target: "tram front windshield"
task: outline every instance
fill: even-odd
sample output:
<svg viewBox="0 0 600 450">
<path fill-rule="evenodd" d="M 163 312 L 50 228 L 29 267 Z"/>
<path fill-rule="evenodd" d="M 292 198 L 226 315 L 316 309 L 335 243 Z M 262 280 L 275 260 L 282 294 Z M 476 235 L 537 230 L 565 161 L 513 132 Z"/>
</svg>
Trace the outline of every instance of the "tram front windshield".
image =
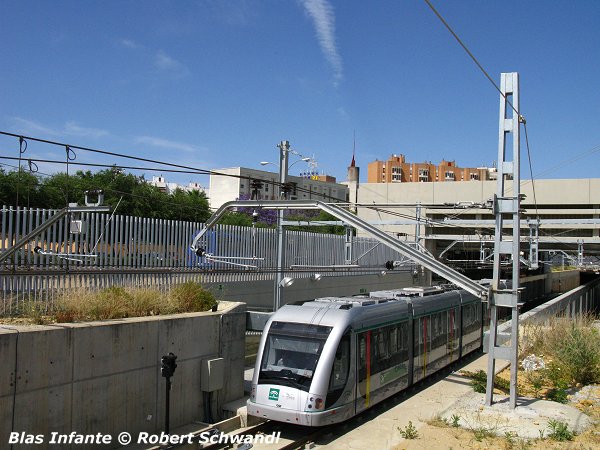
<svg viewBox="0 0 600 450">
<path fill-rule="evenodd" d="M 284 322 L 273 322 L 268 334 L 261 362 L 258 384 L 276 384 L 285 385 L 308 391 L 325 342 L 332 328 L 318 325 Z"/>
</svg>

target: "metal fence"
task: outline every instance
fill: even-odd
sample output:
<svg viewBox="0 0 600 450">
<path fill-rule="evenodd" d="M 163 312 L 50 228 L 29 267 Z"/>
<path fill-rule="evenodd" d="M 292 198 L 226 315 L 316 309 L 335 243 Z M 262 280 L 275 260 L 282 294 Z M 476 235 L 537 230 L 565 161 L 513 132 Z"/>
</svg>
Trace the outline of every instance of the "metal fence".
<svg viewBox="0 0 600 450">
<path fill-rule="evenodd" d="M 53 302 L 54 293 L 61 289 L 98 288 L 115 285 L 151 286 L 166 289 L 173 284 L 192 279 L 202 282 L 252 281 L 273 279 L 276 268 L 277 238 L 275 229 L 219 225 L 206 233 L 204 243 L 206 251 L 214 257 L 198 257 L 189 247 L 194 237 L 203 227 L 202 223 L 136 217 L 87 212 L 65 217 L 34 238 L 9 259 L 3 262 L 0 271 L 1 307 L 6 314 L 16 302 L 28 300 Z M 311 265 L 311 269 L 294 269 L 294 277 L 307 277 L 316 272 L 326 276 L 341 276 L 371 273 L 375 270 L 381 270 L 386 261 L 404 259 L 401 255 L 371 238 L 352 238 L 352 261 L 360 266 L 350 269 L 338 268 L 346 262 L 346 242 L 344 236 L 285 230 L 286 251 L 285 270 L 289 272 L 291 266 Z M 52 216 L 57 210 L 14 208 L 4 206 L 1 211 L 0 224 L 0 252 L 8 248 Z"/>
</svg>

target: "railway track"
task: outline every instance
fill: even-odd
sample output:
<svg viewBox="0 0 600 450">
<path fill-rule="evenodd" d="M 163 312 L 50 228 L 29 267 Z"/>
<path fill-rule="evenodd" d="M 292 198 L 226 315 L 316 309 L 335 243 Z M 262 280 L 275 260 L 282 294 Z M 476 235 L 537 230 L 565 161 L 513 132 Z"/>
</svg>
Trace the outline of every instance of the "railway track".
<svg viewBox="0 0 600 450">
<path fill-rule="evenodd" d="M 179 449 L 210 450 L 233 449 L 240 450 L 279 449 L 288 450 L 312 448 L 316 440 L 331 432 L 332 426 L 315 429 L 289 424 L 271 421 L 265 421 L 256 425 L 239 429 L 232 432 L 226 433 L 215 427 L 206 428 L 192 434 L 191 443 L 155 447 L 156 450 Z M 201 443 L 212 439 L 213 443 Z"/>
<path fill-rule="evenodd" d="M 283 450 L 309 449 L 330 443 L 338 437 L 368 421 L 376 419 L 379 415 L 437 382 L 482 355 L 480 351 L 470 354 L 450 367 L 445 368 L 401 392 L 387 399 L 364 412 L 343 423 L 318 428 L 314 429 L 297 425 L 272 421 L 265 421 L 253 426 L 239 429 L 227 433 L 213 427 L 201 430 L 194 434 L 194 441 L 198 442 L 202 436 L 215 435 L 222 435 L 221 440 L 212 444 L 198 444 L 179 446 L 172 446 L 167 448 L 180 448 L 200 450 L 217 450 L 224 449 L 247 450 L 271 450 L 275 449 Z M 271 440 L 266 438 L 272 436 Z"/>
</svg>

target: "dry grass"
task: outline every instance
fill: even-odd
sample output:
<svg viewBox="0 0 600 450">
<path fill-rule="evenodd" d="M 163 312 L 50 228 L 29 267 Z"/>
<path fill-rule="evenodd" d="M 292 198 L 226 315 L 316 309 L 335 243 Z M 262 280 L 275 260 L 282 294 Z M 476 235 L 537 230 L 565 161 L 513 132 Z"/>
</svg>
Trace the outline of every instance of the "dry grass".
<svg viewBox="0 0 600 450">
<path fill-rule="evenodd" d="M 562 382 L 570 385 L 600 383 L 600 331 L 593 325 L 594 317 L 583 315 L 572 319 L 560 318 L 555 318 L 545 325 L 523 325 L 522 337 L 519 343 L 519 354 L 525 357 L 533 353 L 544 360 L 546 367 L 543 371 L 544 375 L 555 384 Z"/>
<path fill-rule="evenodd" d="M 57 298 L 53 312 L 40 309 L 40 303 L 27 302 L 23 304 L 16 314 L 4 318 L 0 317 L 0 321 L 15 323 L 32 323 L 36 324 L 51 323 L 63 323 L 151 316 L 178 313 L 207 311 L 218 303 L 212 293 L 204 289 L 200 284 L 193 282 L 187 282 L 172 288 L 168 295 L 152 289 L 115 287 L 95 291 L 82 289 L 66 292 Z"/>
<path fill-rule="evenodd" d="M 473 449 L 491 448 L 544 450 L 569 448 L 586 450 L 600 447 L 600 401 L 593 399 L 576 400 L 567 395 L 572 387 L 592 383 L 600 383 L 600 331 L 594 325 L 594 316 L 581 316 L 574 319 L 556 318 L 543 325 L 522 325 L 519 351 L 523 358 L 533 354 L 544 360 L 545 367 L 538 370 L 526 372 L 519 366 L 518 391 L 520 396 L 533 397 L 569 403 L 593 419 L 594 427 L 576 436 L 566 425 L 555 422 L 543 431 L 538 439 L 525 439 L 513 433 L 506 433 L 502 436 L 495 436 L 497 430 L 488 424 L 465 424 L 462 418 L 455 417 L 451 420 L 436 418 L 428 423 L 427 427 L 421 430 L 422 440 L 427 442 L 430 449 L 456 448 Z M 496 377 L 496 382 L 502 385 L 508 385 L 510 373 L 507 368 Z M 482 374 L 473 373 L 469 375 L 475 380 L 483 381 Z M 460 428 L 454 428 L 450 424 L 460 422 Z M 401 448 L 412 449 L 417 446 L 406 445 Z"/>
</svg>

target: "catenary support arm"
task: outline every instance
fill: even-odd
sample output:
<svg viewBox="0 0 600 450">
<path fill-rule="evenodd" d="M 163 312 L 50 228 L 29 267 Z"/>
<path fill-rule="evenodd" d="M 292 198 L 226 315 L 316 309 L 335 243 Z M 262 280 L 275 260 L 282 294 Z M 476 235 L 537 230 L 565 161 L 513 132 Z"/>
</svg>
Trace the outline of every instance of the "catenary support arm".
<svg viewBox="0 0 600 450">
<path fill-rule="evenodd" d="M 225 203 L 216 211 L 193 241 L 191 247 L 197 254 L 201 254 L 203 250 L 200 244 L 203 235 L 216 224 L 221 217 L 229 210 L 240 207 L 249 207 L 269 209 L 321 209 L 350 225 L 368 234 L 393 249 L 476 296 L 484 300 L 488 299 L 488 288 L 483 286 L 440 262 L 428 254 L 423 253 L 401 241 L 397 240 L 351 213 L 335 205 L 315 200 L 275 200 L 271 201 L 233 201 Z"/>
</svg>

